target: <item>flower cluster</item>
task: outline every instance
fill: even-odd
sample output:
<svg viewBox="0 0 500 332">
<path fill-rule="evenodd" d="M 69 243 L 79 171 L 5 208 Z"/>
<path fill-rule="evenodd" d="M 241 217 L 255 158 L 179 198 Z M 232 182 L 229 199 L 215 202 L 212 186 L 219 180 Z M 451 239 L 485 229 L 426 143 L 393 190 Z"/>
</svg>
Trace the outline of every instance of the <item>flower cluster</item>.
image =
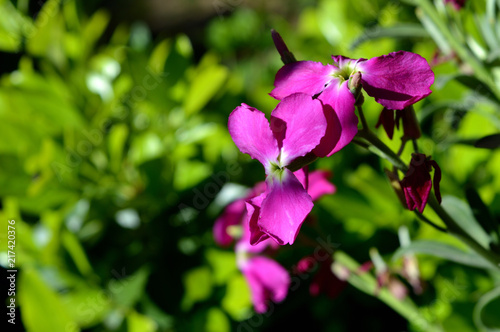
<svg viewBox="0 0 500 332">
<path fill-rule="evenodd" d="M 250 285 L 254 307 L 259 313 L 267 310 L 266 300 L 278 302 L 285 298 L 290 281 L 288 274 L 280 264 L 264 255 L 264 251 L 279 245 L 293 244 L 305 219 L 313 208 L 313 201 L 320 196 L 334 191 L 334 187 L 325 180 L 325 174 L 320 172 L 308 173 L 308 165 L 317 159 L 331 156 L 349 144 L 358 133 L 358 117 L 355 110 L 364 102 L 363 91 L 384 107 L 378 125 L 382 124 L 392 139 L 394 126 L 402 121 L 405 134 L 404 140 L 418 138 L 421 134 L 411 105 L 431 94 L 430 86 L 434 83 L 434 75 L 427 61 L 417 54 L 401 51 L 369 59 L 352 59 L 340 55 L 332 56 L 333 65 L 310 61 L 297 61 L 278 34 L 273 30 L 273 39 L 285 65 L 277 72 L 271 96 L 280 101 L 267 120 L 264 113 L 246 104 L 236 107 L 230 115 L 228 121 L 228 131 L 239 150 L 262 163 L 266 176 L 265 182 L 259 183 L 245 199 L 236 201 L 229 205 L 214 227 L 214 237 L 219 244 L 226 246 L 233 242 L 235 232 L 227 231 L 239 225 L 243 228 L 235 248 L 237 253 L 238 265 Z M 427 176 L 422 167 L 414 167 L 400 184 L 404 191 L 410 209 L 423 210 L 428 194 L 428 170 L 433 166 L 437 169 L 435 162 L 428 161 L 424 164 Z M 315 294 L 322 288 L 332 295 L 337 291 L 332 288 L 328 290 L 327 283 L 332 281 L 329 260 L 313 286 Z M 420 181 L 424 181 L 425 188 L 421 190 Z M 301 272 L 309 270 L 304 266 Z"/>
<path fill-rule="evenodd" d="M 311 61 L 295 61 L 281 39 L 275 38 L 278 49 L 287 63 L 278 72 L 270 95 L 280 101 L 276 108 L 272 111 L 270 124 L 262 112 L 245 104 L 238 107 L 230 114 L 228 124 L 229 132 L 240 151 L 259 161 L 264 166 L 266 177 L 266 188 L 264 194 L 249 201 L 246 206 L 256 212 L 250 224 L 251 243 L 256 244 L 270 237 L 280 245 L 293 243 L 304 220 L 313 207 L 312 200 L 293 172 L 317 158 L 327 157 L 337 152 L 350 143 L 358 131 L 358 119 L 355 112 L 355 105 L 362 100 L 361 88 L 388 110 L 403 110 L 432 93 L 430 87 L 434 80 L 434 75 L 427 61 L 417 54 L 401 51 L 369 59 L 352 59 L 342 56 L 333 56 L 334 64 L 324 64 Z"/>
</svg>

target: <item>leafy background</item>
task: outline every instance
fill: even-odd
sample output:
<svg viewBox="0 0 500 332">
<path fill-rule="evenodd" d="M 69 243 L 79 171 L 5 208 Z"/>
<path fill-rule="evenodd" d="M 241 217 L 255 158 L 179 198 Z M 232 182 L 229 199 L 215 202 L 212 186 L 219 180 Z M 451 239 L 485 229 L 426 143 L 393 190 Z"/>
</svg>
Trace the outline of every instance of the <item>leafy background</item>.
<svg viewBox="0 0 500 332">
<path fill-rule="evenodd" d="M 463 243 L 424 224 L 400 205 L 382 171 L 388 164 L 360 147 L 350 145 L 332 157 L 318 161 L 313 167 L 332 170 L 337 193 L 320 200 L 313 211 L 316 225 L 303 227 L 304 238 L 328 237 L 348 256 L 337 260 L 352 267 L 370 260 L 369 249 L 376 248 L 394 271 L 402 266 L 397 229 L 407 225 L 413 241 L 425 241 L 418 260 L 425 291 L 420 295 L 410 293 L 409 303 L 374 297 L 372 275 L 367 275 L 332 299 L 322 295 L 313 299 L 308 292 L 309 277 L 299 280 L 297 288 L 268 314 L 254 314 L 247 284 L 237 268 L 233 251 L 215 246 L 211 226 L 226 204 L 264 178 L 260 165 L 238 151 L 226 130 L 227 116 L 242 101 L 270 114 L 277 102 L 269 96 L 275 74 L 282 64 L 269 36 L 271 27 L 279 31 L 297 58 L 329 63 L 331 54 L 368 58 L 399 50 L 418 52 L 431 62 L 438 56 L 443 60 L 432 68 L 437 75 L 431 96 L 415 106 L 425 136 L 420 140 L 422 151 L 437 160 L 443 171 L 442 189 L 446 207 L 470 224 L 470 232 L 488 245 L 489 236 L 478 224 L 487 219 L 498 229 L 500 217 L 500 153 L 498 149 L 478 149 L 470 142 L 500 131 L 499 99 L 466 62 L 453 59 L 454 46 L 423 9 L 408 1 L 361 0 L 354 2 L 336 0 L 266 1 L 223 0 L 197 1 L 11 1 L 1 0 L 0 5 L 0 220 L 0 264 L 7 269 L 7 220 L 16 220 L 17 313 L 16 329 L 32 331 L 258 331 L 303 327 L 319 331 L 424 331 L 420 319 L 445 331 L 489 330 L 500 327 L 499 272 L 478 266 L 475 255 L 467 261 Z M 460 13 L 436 0 L 437 13 L 453 27 L 452 31 L 498 80 L 499 28 L 496 1 L 471 1 Z M 311 250 L 299 236 L 297 245 L 281 248 L 276 259 L 289 269 Z M 382 107 L 366 97 L 365 112 L 370 126 L 375 124 Z M 379 136 L 396 151 L 398 140 L 390 141 L 380 129 Z M 433 221 L 439 218 L 428 208 L 424 214 Z M 403 158 L 409 161 L 410 151 L 406 148 Z"/>
</svg>

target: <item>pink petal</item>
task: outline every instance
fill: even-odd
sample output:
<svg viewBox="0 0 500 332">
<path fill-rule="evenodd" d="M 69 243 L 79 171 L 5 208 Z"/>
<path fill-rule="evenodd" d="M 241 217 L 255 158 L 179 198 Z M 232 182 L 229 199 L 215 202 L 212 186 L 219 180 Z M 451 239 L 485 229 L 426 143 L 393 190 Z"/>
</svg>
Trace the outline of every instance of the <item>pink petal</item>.
<svg viewBox="0 0 500 332">
<path fill-rule="evenodd" d="M 267 196 L 262 203 L 260 217 L 258 224 L 262 230 L 274 239 L 281 245 L 293 243 L 304 220 L 311 210 L 313 206 L 312 199 L 299 181 L 290 170 L 284 168 L 281 181 L 270 176 L 266 180 L 268 183 L 268 191 Z"/>
<path fill-rule="evenodd" d="M 317 200 L 322 196 L 326 194 L 332 194 L 336 192 L 336 187 L 331 183 L 327 179 L 331 177 L 331 173 L 327 171 L 321 171 L 317 170 L 310 173 L 309 176 L 309 186 L 307 192 L 311 197 L 313 201 Z"/>
<path fill-rule="evenodd" d="M 308 185 L 309 179 L 309 175 L 308 166 L 306 166 L 294 172 L 293 173 L 305 189 L 307 190 L 309 183 Z"/>
<path fill-rule="evenodd" d="M 242 239 L 238 243 L 238 249 L 241 249 L 242 251 L 255 253 L 262 252 L 267 246 L 266 241 L 265 240 L 269 238 L 269 235 L 262 231 L 258 223 L 259 217 L 260 215 L 262 202 L 266 196 L 266 192 L 246 202 L 247 216 L 243 224 L 243 235 Z"/>
<path fill-rule="evenodd" d="M 300 61 L 284 65 L 276 75 L 274 84 L 276 88 L 269 94 L 273 97 L 280 100 L 294 93 L 299 92 L 305 93 L 311 96 L 320 93 L 328 82 L 332 79 L 331 75 L 337 68 L 331 65 L 324 65 L 320 62 L 306 61 Z"/>
<path fill-rule="evenodd" d="M 277 142 L 269 126 L 269 123 L 264 114 L 258 110 L 245 104 L 238 107 L 230 114 L 228 122 L 228 130 L 233 140 L 242 153 L 247 153 L 254 159 L 259 160 L 263 165 L 267 165 L 269 160 L 276 160 L 279 153 Z"/>
<path fill-rule="evenodd" d="M 268 301 L 279 302 L 283 301 L 286 298 L 291 281 L 288 272 L 280 264 L 273 260 L 265 257 L 258 256 L 251 258 L 243 268 L 242 271 L 250 287 L 254 307 L 257 313 L 265 313 L 268 309 Z"/>
<path fill-rule="evenodd" d="M 271 116 L 272 130 L 278 142 L 278 146 L 282 148 L 280 158 L 281 165 L 287 165 L 296 158 L 305 155 L 314 149 L 320 142 L 326 131 L 327 126 L 327 122 L 323 111 L 323 107 L 320 101 L 302 93 L 295 93 L 283 99 L 276 107 Z"/>
<path fill-rule="evenodd" d="M 370 59 L 357 65 L 362 74 L 362 79 L 363 89 L 379 103 L 390 109 L 399 110 L 417 102 L 427 96 L 431 93 L 430 87 L 434 81 L 434 74 L 426 60 L 418 54 L 403 51 L 399 51 L 382 56 Z"/>
<path fill-rule="evenodd" d="M 355 99 L 348 87 L 347 80 L 341 83 L 337 82 L 332 82 L 319 97 L 325 106 L 324 112 L 327 116 L 328 124 L 327 133 L 319 145 L 313 152 L 319 157 L 331 156 L 352 141 L 358 130 L 357 128 L 358 120 L 355 111 Z"/>
<path fill-rule="evenodd" d="M 228 234 L 227 229 L 230 226 L 234 225 L 238 225 L 241 221 L 244 215 L 245 209 L 245 202 L 242 198 L 233 202 L 226 207 L 223 213 L 215 222 L 213 229 L 213 234 L 215 242 L 221 246 L 229 246 L 234 239 Z"/>
</svg>

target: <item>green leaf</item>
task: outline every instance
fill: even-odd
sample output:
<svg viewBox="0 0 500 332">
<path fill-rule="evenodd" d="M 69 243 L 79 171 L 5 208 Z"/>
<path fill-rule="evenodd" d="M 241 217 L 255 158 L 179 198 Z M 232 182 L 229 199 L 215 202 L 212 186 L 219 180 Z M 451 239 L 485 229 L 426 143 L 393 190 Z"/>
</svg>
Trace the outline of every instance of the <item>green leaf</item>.
<svg viewBox="0 0 500 332">
<path fill-rule="evenodd" d="M 75 235 L 70 232 L 66 230 L 62 232 L 62 242 L 66 250 L 67 250 L 81 274 L 85 276 L 91 276 L 93 272 L 90 263 L 87 258 L 85 251 Z"/>
<path fill-rule="evenodd" d="M 57 331 L 65 331 L 70 330 L 76 325 L 71 319 L 66 307 L 63 304 L 57 293 L 47 286 L 34 268 L 27 267 L 19 274 L 18 281 L 18 295 L 17 299 L 22 307 L 22 314 L 21 318 L 27 330 L 34 332 Z"/>
<path fill-rule="evenodd" d="M 128 332 L 152 332 L 157 330 L 157 325 L 152 319 L 147 316 L 140 314 L 135 311 L 133 311 L 127 315 Z"/>
<path fill-rule="evenodd" d="M 353 50 L 355 49 L 363 43 L 370 40 L 374 40 L 382 38 L 416 38 L 429 37 L 428 33 L 421 25 L 417 24 L 407 23 L 409 24 L 399 24 L 389 27 L 377 27 L 370 29 L 366 29 L 360 37 L 359 37 L 351 44 L 350 49 Z"/>
<path fill-rule="evenodd" d="M 207 299 L 210 295 L 212 291 L 212 276 L 210 271 L 208 267 L 204 266 L 202 267 L 196 268 L 189 271 L 185 274 L 183 278 L 183 282 L 185 289 L 185 294 L 181 305 L 182 309 L 186 311 L 190 309 L 194 303 Z"/>
<path fill-rule="evenodd" d="M 250 290 L 248 285 L 245 279 L 242 274 L 236 274 L 227 284 L 226 294 L 221 303 L 224 310 L 234 319 L 238 321 L 244 320 L 250 315 L 252 303 L 251 304 Z"/>
<path fill-rule="evenodd" d="M 214 272 L 214 282 L 219 285 L 226 283 L 229 278 L 237 271 L 236 261 L 236 257 L 234 253 L 230 252 L 213 249 L 206 250 L 206 257 Z"/>
<path fill-rule="evenodd" d="M 458 263 L 479 268 L 489 269 L 496 268 L 492 264 L 474 252 L 466 252 L 456 247 L 439 242 L 433 241 L 420 240 L 411 242 L 408 246 L 399 248 L 394 254 L 392 259 L 395 260 L 406 254 L 426 254 L 441 258 Z"/>
<path fill-rule="evenodd" d="M 105 300 L 105 291 L 85 285 L 87 282 L 82 280 L 82 284 L 74 288 L 69 292 L 61 295 L 63 304 L 72 318 L 79 326 L 84 328 L 92 326 L 102 321 L 109 312 L 111 308 L 111 304 L 109 300 Z"/>
<path fill-rule="evenodd" d="M 200 111 L 213 97 L 220 89 L 228 76 L 228 72 L 227 68 L 219 65 L 214 65 L 204 69 L 196 75 L 192 82 L 189 90 L 184 100 L 184 111 L 189 115 Z"/>
<path fill-rule="evenodd" d="M 226 315 L 218 308 L 214 307 L 208 310 L 207 316 L 207 320 L 205 328 L 205 331 L 210 332 L 230 332 L 230 323 Z"/>
<path fill-rule="evenodd" d="M 131 147 L 129 151 L 129 156 L 135 165 L 138 165 L 150 160 L 160 157 L 164 149 L 161 141 L 157 134 L 152 132 L 148 132 L 136 137 L 132 142 Z"/>
<path fill-rule="evenodd" d="M 500 287 L 498 287 L 483 295 L 479 300 L 476 305 L 474 309 L 473 315 L 475 324 L 481 331 L 492 332 L 500 332 L 500 315 L 498 314 L 500 311 Z"/>
<path fill-rule="evenodd" d="M 475 218 L 476 218 L 484 230 L 491 235 L 492 233 L 498 235 L 499 230 L 498 229 L 499 225 L 498 224 L 491 214 L 488 208 L 475 188 L 470 187 L 465 190 L 467 200 L 471 208 Z M 498 244 L 498 237 L 497 242 Z"/>
<path fill-rule="evenodd" d="M 210 165 L 204 162 L 199 161 L 195 160 L 180 160 L 177 165 L 175 170 L 174 183 L 174 188 L 178 190 L 184 190 L 193 187 L 209 176 L 212 172 Z"/>
<path fill-rule="evenodd" d="M 129 132 L 128 127 L 124 124 L 117 124 L 112 127 L 109 134 L 108 143 L 108 147 L 110 156 L 110 160 L 111 168 L 115 174 L 119 172 L 122 159 L 123 155 L 124 146 Z"/>
<path fill-rule="evenodd" d="M 453 196 L 444 196 L 441 205 L 446 211 L 457 223 L 463 230 L 471 236 L 479 243 L 484 247 L 488 248 L 491 239 L 488 235 L 483 229 L 475 218 L 469 205 L 458 198 Z"/>
<path fill-rule="evenodd" d="M 474 145 L 474 146 L 478 148 L 495 149 L 500 147 L 500 134 L 492 134 L 494 135 L 489 135 L 481 138 L 476 141 Z"/>
<path fill-rule="evenodd" d="M 132 308 L 135 304 L 140 298 L 143 293 L 150 273 L 149 268 L 143 267 L 132 275 L 128 277 L 117 280 L 111 281 L 114 283 L 114 287 L 111 289 L 114 295 L 114 299 L 119 306 L 126 308 Z"/>
</svg>

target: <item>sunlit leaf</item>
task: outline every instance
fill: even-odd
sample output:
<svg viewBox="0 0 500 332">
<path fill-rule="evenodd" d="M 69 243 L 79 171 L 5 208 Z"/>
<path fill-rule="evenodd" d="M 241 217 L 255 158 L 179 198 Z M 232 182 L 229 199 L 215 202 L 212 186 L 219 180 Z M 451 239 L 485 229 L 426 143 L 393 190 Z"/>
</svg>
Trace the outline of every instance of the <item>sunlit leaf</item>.
<svg viewBox="0 0 500 332">
<path fill-rule="evenodd" d="M 207 299 L 210 295 L 212 291 L 212 276 L 210 271 L 208 267 L 201 267 L 190 270 L 186 273 L 183 278 L 183 282 L 185 289 L 185 294 L 181 306 L 185 310 L 189 310 L 194 303 Z"/>
<path fill-rule="evenodd" d="M 57 293 L 46 285 L 34 268 L 24 268 L 21 274 L 19 274 L 17 299 L 22 305 L 22 314 L 21 318 L 27 330 L 35 332 L 54 331 L 65 331 L 69 328 L 73 328 L 74 324 L 66 308 Z"/>
<path fill-rule="evenodd" d="M 238 274 L 232 277 L 227 284 L 226 294 L 222 301 L 222 306 L 225 311 L 234 319 L 240 321 L 244 319 L 248 318 L 251 309 L 251 305 L 250 290 L 248 285 L 245 279 L 242 275 Z"/>
<path fill-rule="evenodd" d="M 222 310 L 215 307 L 208 310 L 207 316 L 207 320 L 205 328 L 205 331 L 210 332 L 230 332 L 230 325 L 229 321 L 227 317 Z"/>
<path fill-rule="evenodd" d="M 412 242 L 406 247 L 399 248 L 393 255 L 393 261 L 409 253 L 416 254 L 425 254 L 441 258 L 461 264 L 486 269 L 491 269 L 496 267 L 494 265 L 474 252 L 466 252 L 456 247 L 443 243 L 435 241 L 418 240 Z"/>
</svg>

